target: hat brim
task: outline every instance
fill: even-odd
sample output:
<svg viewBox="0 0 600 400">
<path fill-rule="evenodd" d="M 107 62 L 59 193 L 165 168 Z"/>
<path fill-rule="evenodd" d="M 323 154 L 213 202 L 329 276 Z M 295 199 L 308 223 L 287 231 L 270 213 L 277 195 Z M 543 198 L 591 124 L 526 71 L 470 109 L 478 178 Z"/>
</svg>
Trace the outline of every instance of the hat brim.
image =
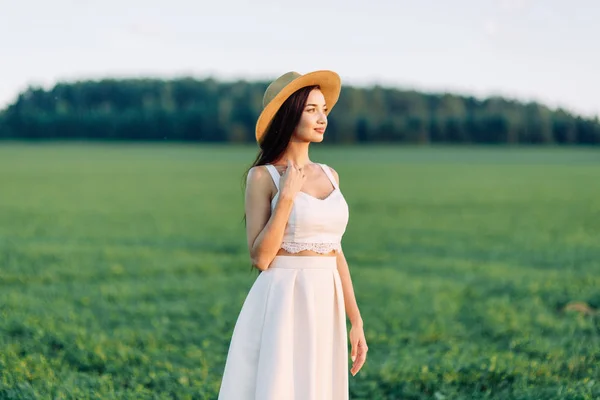
<svg viewBox="0 0 600 400">
<path fill-rule="evenodd" d="M 333 71 L 325 70 L 319 70 L 302 75 L 295 79 L 284 87 L 263 109 L 257 120 L 255 131 L 256 141 L 260 142 L 267 130 L 273 118 L 283 103 L 296 91 L 304 87 L 318 85 L 325 99 L 327 107 L 326 115 L 328 115 L 338 101 L 341 89 L 341 80 L 339 75 Z"/>
</svg>

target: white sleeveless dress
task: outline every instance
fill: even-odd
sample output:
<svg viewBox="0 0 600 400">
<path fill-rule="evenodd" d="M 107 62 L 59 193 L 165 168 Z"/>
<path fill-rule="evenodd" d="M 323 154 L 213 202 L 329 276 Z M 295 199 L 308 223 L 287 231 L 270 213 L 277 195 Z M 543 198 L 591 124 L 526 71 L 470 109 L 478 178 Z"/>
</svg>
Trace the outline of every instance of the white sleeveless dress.
<svg viewBox="0 0 600 400">
<path fill-rule="evenodd" d="M 243 304 L 232 334 L 218 399 L 224 400 L 349 400 L 349 376 L 348 345 L 343 291 L 335 256 L 276 256 L 267 270 L 261 272 L 251 288 Z M 324 164 L 319 164 L 335 188 L 327 198 L 319 199 L 300 191 L 294 200 L 281 247 L 292 253 L 307 249 L 323 253 L 340 248 L 341 239 L 347 226 L 349 214 L 348 206 L 329 168 Z M 273 165 L 266 165 L 278 189 L 280 176 Z M 278 197 L 278 193 L 270 204 L 273 211 Z"/>
</svg>

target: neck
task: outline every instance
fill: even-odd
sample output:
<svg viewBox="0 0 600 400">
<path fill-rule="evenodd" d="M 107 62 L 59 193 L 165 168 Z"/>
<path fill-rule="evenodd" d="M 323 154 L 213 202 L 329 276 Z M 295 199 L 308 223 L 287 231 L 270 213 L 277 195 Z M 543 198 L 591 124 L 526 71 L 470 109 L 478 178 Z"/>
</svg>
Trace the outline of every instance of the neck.
<svg viewBox="0 0 600 400">
<path fill-rule="evenodd" d="M 312 163 L 309 158 L 309 142 L 298 142 L 290 141 L 285 151 L 279 159 L 274 162 L 280 164 L 287 164 L 288 160 L 296 165 L 301 168 L 308 164 Z"/>
</svg>

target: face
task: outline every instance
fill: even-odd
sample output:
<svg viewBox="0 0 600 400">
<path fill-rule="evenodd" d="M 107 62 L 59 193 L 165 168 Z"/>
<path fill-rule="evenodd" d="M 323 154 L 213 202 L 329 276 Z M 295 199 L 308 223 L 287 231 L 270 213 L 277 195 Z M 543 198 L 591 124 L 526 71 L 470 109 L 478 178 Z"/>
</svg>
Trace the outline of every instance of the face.
<svg viewBox="0 0 600 400">
<path fill-rule="evenodd" d="M 304 142 L 321 142 L 327 125 L 327 114 L 326 116 L 327 106 L 325 103 L 325 99 L 321 91 L 317 88 L 312 90 L 309 95 L 300 120 L 292 136 L 292 140 Z"/>
</svg>

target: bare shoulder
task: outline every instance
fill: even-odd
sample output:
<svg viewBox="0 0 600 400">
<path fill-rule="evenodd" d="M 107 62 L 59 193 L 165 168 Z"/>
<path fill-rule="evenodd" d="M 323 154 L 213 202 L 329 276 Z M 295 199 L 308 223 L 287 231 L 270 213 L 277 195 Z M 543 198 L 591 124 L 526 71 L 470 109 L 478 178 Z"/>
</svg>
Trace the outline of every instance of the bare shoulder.
<svg viewBox="0 0 600 400">
<path fill-rule="evenodd" d="M 328 165 L 327 166 L 331 171 L 333 175 L 336 180 L 336 181 L 339 186 L 340 180 L 339 175 L 337 171 L 332 167 Z"/>
<path fill-rule="evenodd" d="M 261 165 L 257 166 L 253 166 L 248 172 L 246 180 L 246 186 L 248 192 L 259 193 L 263 193 L 265 192 L 270 193 L 272 190 L 272 179 L 269 172 L 265 166 Z"/>
<path fill-rule="evenodd" d="M 258 166 L 254 166 L 249 169 L 247 176 L 247 184 L 255 184 L 253 185 L 259 184 L 262 182 L 266 182 L 269 176 L 269 172 L 267 170 L 265 166 L 260 165 Z"/>
</svg>

